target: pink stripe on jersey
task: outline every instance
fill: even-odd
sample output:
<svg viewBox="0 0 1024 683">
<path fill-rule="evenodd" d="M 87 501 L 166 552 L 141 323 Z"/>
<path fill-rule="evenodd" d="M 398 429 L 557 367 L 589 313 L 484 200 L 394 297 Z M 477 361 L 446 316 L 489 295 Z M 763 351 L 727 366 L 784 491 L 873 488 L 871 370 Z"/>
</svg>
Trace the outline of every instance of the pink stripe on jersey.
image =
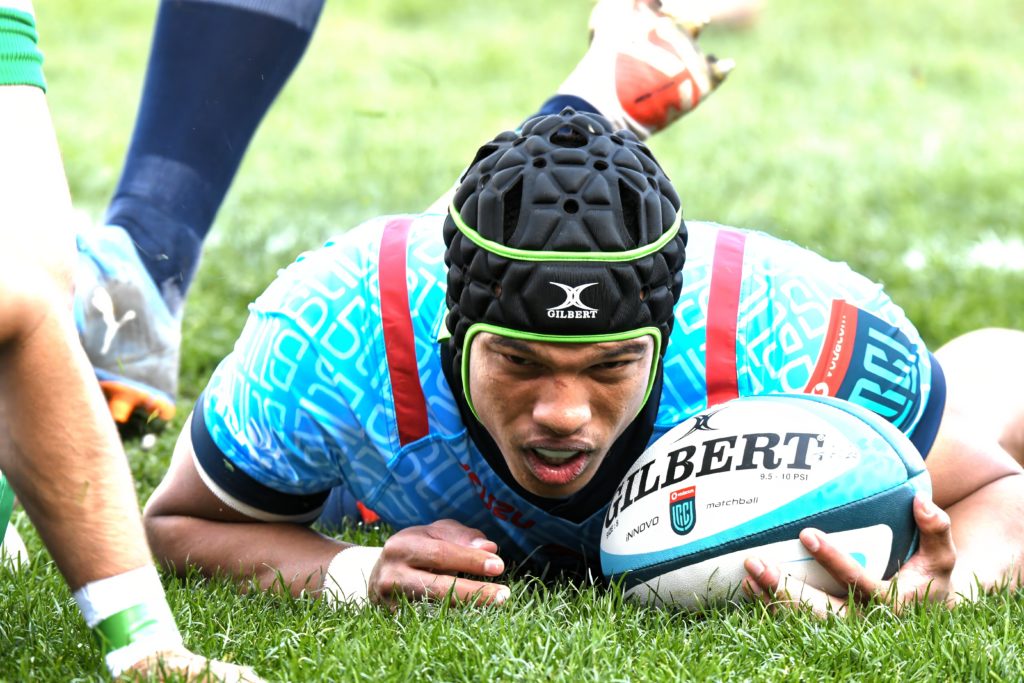
<svg viewBox="0 0 1024 683">
<path fill-rule="evenodd" d="M 425 397 L 420 383 L 415 348 L 415 341 L 408 296 L 406 259 L 408 233 L 412 218 L 395 218 L 387 223 L 382 236 L 379 259 L 379 280 L 382 322 L 387 361 L 392 388 L 400 446 L 405 445 L 426 436 L 429 430 Z"/>
<path fill-rule="evenodd" d="M 743 258 L 746 235 L 740 233 L 722 229 L 717 236 L 710 287 L 706 332 L 706 381 L 708 406 L 715 405 L 736 398 L 738 394 L 736 343 L 737 322 L 742 275 Z"/>
</svg>

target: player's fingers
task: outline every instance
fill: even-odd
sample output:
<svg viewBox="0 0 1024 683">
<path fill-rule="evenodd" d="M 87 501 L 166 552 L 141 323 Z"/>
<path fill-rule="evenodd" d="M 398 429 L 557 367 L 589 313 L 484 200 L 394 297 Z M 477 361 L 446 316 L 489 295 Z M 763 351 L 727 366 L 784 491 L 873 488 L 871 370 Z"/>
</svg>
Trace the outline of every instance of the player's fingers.
<svg viewBox="0 0 1024 683">
<path fill-rule="evenodd" d="M 743 579 L 742 589 L 750 596 L 761 601 L 773 611 L 784 609 L 809 608 L 816 617 L 823 618 L 832 614 L 842 614 L 846 611 L 844 602 L 826 594 L 792 575 L 783 572 L 777 567 L 768 565 L 756 558 L 749 558 L 743 562 L 748 575 Z"/>
<path fill-rule="evenodd" d="M 510 595 L 510 589 L 504 585 L 492 583 L 481 582 L 465 578 L 457 578 L 454 583 L 451 593 L 452 600 L 462 604 L 491 605 L 497 606 L 506 602 Z"/>
<path fill-rule="evenodd" d="M 434 538 L 451 542 L 456 544 L 481 549 L 494 554 L 497 550 L 497 544 L 487 539 L 485 535 L 480 530 L 466 526 L 453 519 L 443 519 L 424 527 L 429 535 Z"/>
<path fill-rule="evenodd" d="M 819 564 L 842 586 L 852 587 L 857 598 L 866 601 L 886 588 L 884 583 L 867 575 L 862 565 L 830 542 L 826 534 L 816 529 L 808 528 L 801 531 L 799 537 L 803 545 Z"/>
<path fill-rule="evenodd" d="M 392 605 L 400 594 L 412 599 L 419 600 L 439 600 L 448 599 L 453 604 L 500 605 L 506 601 L 510 594 L 509 588 L 501 584 L 489 583 L 445 575 L 440 575 L 418 570 L 407 570 L 398 579 L 390 584 L 388 594 L 380 596 Z"/>
<path fill-rule="evenodd" d="M 747 560 L 744 564 L 747 571 L 748 575 L 744 577 L 741 583 L 741 588 L 746 595 L 753 600 L 761 602 L 770 607 L 774 588 L 770 590 L 763 587 L 760 582 L 761 574 L 760 563 L 751 565 L 752 560 Z M 752 573 L 751 566 L 755 568 L 753 571 L 758 571 L 756 575 Z"/>
<path fill-rule="evenodd" d="M 433 573 L 448 574 L 464 573 L 481 576 L 497 576 L 503 573 L 505 568 L 503 560 L 496 554 L 487 550 L 462 545 L 428 536 L 395 534 L 385 542 L 382 558 L 387 563 L 397 563 L 418 569 L 426 570 Z"/>
<path fill-rule="evenodd" d="M 263 683 L 264 679 L 258 676 L 252 668 L 218 661 L 210 661 L 210 672 L 214 678 L 210 680 L 221 681 L 224 683 Z"/>
<path fill-rule="evenodd" d="M 747 578 L 751 580 L 751 588 L 759 595 L 766 593 L 773 594 L 777 588 L 780 575 L 778 571 L 773 568 L 769 568 L 762 560 L 755 558 L 747 558 L 744 562 L 744 568 L 748 574 Z"/>
<path fill-rule="evenodd" d="M 920 495 L 914 500 L 913 511 L 920 533 L 919 550 L 888 584 L 889 588 L 886 599 L 892 602 L 895 610 L 899 612 L 908 605 L 919 601 L 942 602 L 950 606 L 956 605 L 960 597 L 952 590 L 951 580 L 957 557 L 948 514 L 939 508 L 925 495 Z"/>
<path fill-rule="evenodd" d="M 913 566 L 909 565 L 899 573 L 891 580 L 884 582 L 886 588 L 881 598 L 898 614 L 902 613 L 906 607 L 922 602 L 930 602 L 943 603 L 951 607 L 957 603 L 959 598 L 955 593 L 951 592 L 951 586 L 948 580 L 930 575 L 925 572 L 916 571 Z"/>
<path fill-rule="evenodd" d="M 783 591 L 783 602 L 788 601 L 788 597 L 784 593 L 784 587 L 781 583 L 782 579 L 782 574 L 777 567 L 767 565 L 758 558 L 747 558 L 744 562 L 744 567 L 748 574 L 744 579 L 742 585 L 744 591 L 751 597 L 760 601 L 773 610 L 780 606 L 779 593 Z"/>
<path fill-rule="evenodd" d="M 264 679 L 260 677 L 249 667 L 208 659 L 184 649 L 178 650 L 167 650 L 156 653 L 137 663 L 122 675 L 121 679 L 136 680 L 184 680 L 190 683 L 204 683 L 216 681 L 226 683 L 263 683 Z"/>
<path fill-rule="evenodd" d="M 914 517 L 920 531 L 920 545 L 918 553 L 927 566 L 928 571 L 932 576 L 945 578 L 951 575 L 957 559 L 957 554 L 951 531 L 951 521 L 948 514 L 923 495 L 918 495 L 914 502 Z"/>
</svg>

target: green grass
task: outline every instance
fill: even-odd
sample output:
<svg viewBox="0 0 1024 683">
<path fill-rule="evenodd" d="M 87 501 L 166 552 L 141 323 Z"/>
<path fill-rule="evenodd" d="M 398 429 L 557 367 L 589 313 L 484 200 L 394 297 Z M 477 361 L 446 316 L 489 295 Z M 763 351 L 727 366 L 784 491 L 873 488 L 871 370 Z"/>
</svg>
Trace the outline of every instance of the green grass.
<svg viewBox="0 0 1024 683">
<path fill-rule="evenodd" d="M 1024 262 L 1005 269 L 982 267 L 969 257 L 978 244 L 995 241 L 1004 255 L 1024 248 L 1024 96 L 1019 34 L 1024 6 L 1011 0 L 972 3 L 767 0 L 763 19 L 749 31 L 708 30 L 703 47 L 740 63 L 726 85 L 688 119 L 652 141 L 652 147 L 681 191 L 686 216 L 763 229 L 821 251 L 884 283 L 933 346 L 981 325 L 1024 326 Z M 243 325 L 246 305 L 294 255 L 375 214 L 420 209 L 446 188 L 480 143 L 529 114 L 555 88 L 585 47 L 586 1 L 356 0 L 329 3 L 308 54 L 258 134 L 219 218 L 186 312 L 180 418 L 149 452 L 127 444 L 142 501 L 161 478 L 180 421 Z M 331 612 L 315 602 L 239 593 L 234 586 L 192 578 L 167 584 L 188 645 L 206 654 L 250 663 L 271 679 L 407 680 L 655 680 L 666 679 L 834 680 L 839 679 L 1020 680 L 1024 675 L 1018 625 L 1024 622 L 1021 595 L 1001 593 L 956 610 L 922 609 L 898 618 L 881 609 L 862 619 L 819 623 L 800 615 L 772 616 L 755 606 L 697 617 L 649 610 L 622 603 L 617 593 L 516 578 L 512 601 L 500 611 L 407 606 L 394 615 L 376 610 Z M 119 174 L 145 65 L 155 2 L 47 0 L 38 4 L 51 104 L 77 206 L 98 218 Z M 28 571 L 0 574 L 0 680 L 100 679 L 104 671 L 68 591 L 21 512 L 15 516 L 35 558 Z"/>
</svg>

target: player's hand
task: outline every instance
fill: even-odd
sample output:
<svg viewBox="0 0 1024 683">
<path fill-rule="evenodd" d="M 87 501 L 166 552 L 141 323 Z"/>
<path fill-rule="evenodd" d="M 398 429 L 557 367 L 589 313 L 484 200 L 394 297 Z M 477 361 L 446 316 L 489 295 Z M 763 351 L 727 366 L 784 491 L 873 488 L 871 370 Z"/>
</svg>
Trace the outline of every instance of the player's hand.
<svg viewBox="0 0 1024 683">
<path fill-rule="evenodd" d="M 890 605 L 899 613 L 906 605 L 921 601 L 940 602 L 952 607 L 959 599 L 952 586 L 952 575 L 957 556 L 952 537 L 949 515 L 924 496 L 918 494 L 913 505 L 914 516 L 920 531 L 920 547 L 892 580 L 876 580 L 865 575 L 863 567 L 851 557 L 831 544 L 826 534 L 814 529 L 804 529 L 800 535 L 800 540 L 814 558 L 838 583 L 852 587 L 852 605 L 847 597 L 836 597 L 807 585 L 802 581 L 754 558 L 748 558 L 744 564 L 748 574 L 743 583 L 743 588 L 749 595 L 759 598 L 774 608 L 810 607 L 816 615 L 843 614 L 860 603 L 876 598 Z"/>
<path fill-rule="evenodd" d="M 449 599 L 454 603 L 471 603 L 479 605 L 498 605 L 504 603 L 511 591 L 504 585 L 455 576 L 461 574 L 483 577 L 497 577 L 505 571 L 504 561 L 497 555 L 497 545 L 485 537 L 481 532 L 450 519 L 436 522 L 426 526 L 410 527 L 396 533 L 385 542 L 382 553 L 370 575 L 368 593 L 371 601 L 393 607 L 399 595 L 414 599 Z"/>
<path fill-rule="evenodd" d="M 122 674 L 119 680 L 132 680 L 161 681 L 165 680 L 184 681 L 191 683 L 263 683 L 264 679 L 260 678 L 251 668 L 208 659 L 184 649 L 159 652 L 141 661 Z"/>
</svg>

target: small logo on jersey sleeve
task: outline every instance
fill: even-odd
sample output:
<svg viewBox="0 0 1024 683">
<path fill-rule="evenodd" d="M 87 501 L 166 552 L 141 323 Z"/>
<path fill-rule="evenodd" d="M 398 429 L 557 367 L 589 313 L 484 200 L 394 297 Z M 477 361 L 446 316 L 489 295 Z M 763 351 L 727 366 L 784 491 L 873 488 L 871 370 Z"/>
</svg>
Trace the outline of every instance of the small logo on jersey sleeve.
<svg viewBox="0 0 1024 683">
<path fill-rule="evenodd" d="M 669 497 L 671 526 L 674 532 L 680 535 L 686 535 L 694 528 L 696 519 L 695 492 L 695 486 L 689 486 L 670 493 Z"/>
<path fill-rule="evenodd" d="M 829 328 L 816 366 L 805 389 L 806 393 L 831 396 L 851 401 L 871 410 L 904 431 L 910 429 L 924 399 L 920 375 L 921 351 L 900 328 L 843 300 L 835 300 L 832 306 Z"/>
<path fill-rule="evenodd" d="M 832 304 L 829 324 L 822 350 L 815 368 L 807 385 L 806 393 L 829 396 L 838 396 L 840 388 L 846 375 L 854 349 L 859 309 L 841 300 L 835 300 Z"/>
</svg>

